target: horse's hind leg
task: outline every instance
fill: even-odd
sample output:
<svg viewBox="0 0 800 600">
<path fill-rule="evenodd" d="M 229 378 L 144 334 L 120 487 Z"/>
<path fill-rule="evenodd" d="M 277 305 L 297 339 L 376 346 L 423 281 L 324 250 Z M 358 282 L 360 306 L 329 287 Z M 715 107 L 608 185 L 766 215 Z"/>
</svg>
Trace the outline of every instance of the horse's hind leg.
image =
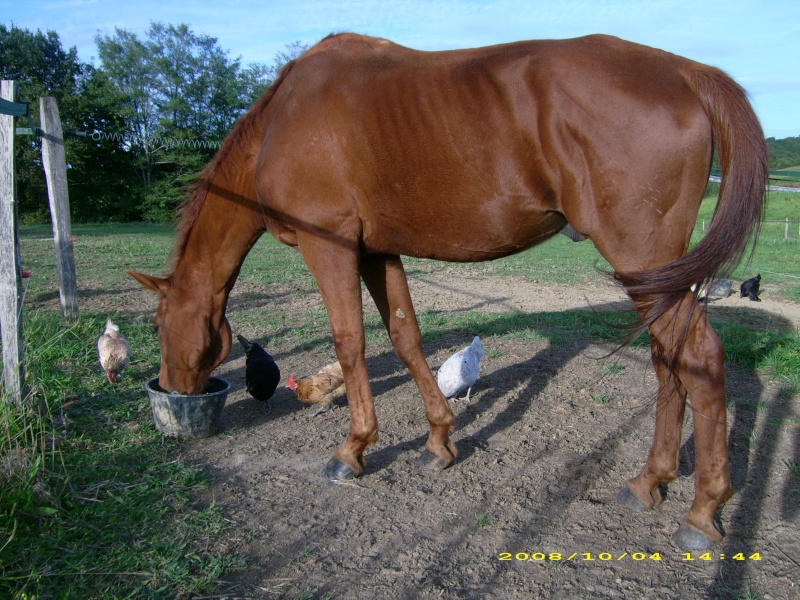
<svg viewBox="0 0 800 600">
<path fill-rule="evenodd" d="M 397 354 L 409 370 L 423 398 L 430 427 L 430 432 L 425 451 L 417 464 L 432 469 L 442 469 L 451 464 L 457 456 L 456 448 L 449 439 L 449 433 L 454 425 L 454 416 L 439 388 L 424 357 L 421 346 L 421 337 L 401 259 L 397 256 L 364 257 L 361 263 L 361 274 L 377 306 Z"/>
<path fill-rule="evenodd" d="M 658 351 L 655 338 L 651 338 L 651 353 L 659 384 L 657 399 L 655 432 L 650 452 L 646 463 L 639 475 L 629 481 L 617 496 L 617 501 L 631 510 L 641 511 L 658 506 L 663 500 L 659 485 L 674 480 L 677 475 L 679 460 L 678 454 L 681 441 L 682 426 L 686 402 L 686 392 L 675 385 L 675 379 L 668 376 L 668 369 Z"/>
<path fill-rule="evenodd" d="M 692 296 L 688 293 L 679 306 L 664 314 L 650 328 L 654 361 L 660 384 L 654 440 L 646 465 L 638 476 L 628 482 L 628 488 L 644 507 L 651 508 L 661 501 L 658 484 L 673 480 L 677 474 L 682 422 L 687 391 L 693 415 L 696 458 L 695 477 L 695 500 L 673 539 L 677 545 L 689 549 L 702 549 L 722 540 L 722 535 L 714 521 L 715 512 L 731 495 L 727 445 L 727 433 L 724 379 L 724 357 L 721 343 Z M 687 319 L 690 319 L 685 343 L 677 365 L 677 381 L 669 372 L 665 364 L 673 355 L 675 341 Z M 636 508 L 635 501 L 623 491 L 618 498 L 627 506 Z"/>
</svg>

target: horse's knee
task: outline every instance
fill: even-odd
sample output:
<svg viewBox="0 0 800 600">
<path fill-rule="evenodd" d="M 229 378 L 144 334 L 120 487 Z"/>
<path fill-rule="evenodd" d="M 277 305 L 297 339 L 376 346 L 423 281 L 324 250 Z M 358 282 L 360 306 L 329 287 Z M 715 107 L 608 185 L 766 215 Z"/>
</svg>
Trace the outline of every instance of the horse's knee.
<svg viewBox="0 0 800 600">
<path fill-rule="evenodd" d="M 334 346 L 336 351 L 337 356 L 343 369 L 347 372 L 354 368 L 360 362 L 364 360 L 365 346 L 365 341 L 363 335 L 357 335 L 347 332 L 333 331 Z"/>
</svg>

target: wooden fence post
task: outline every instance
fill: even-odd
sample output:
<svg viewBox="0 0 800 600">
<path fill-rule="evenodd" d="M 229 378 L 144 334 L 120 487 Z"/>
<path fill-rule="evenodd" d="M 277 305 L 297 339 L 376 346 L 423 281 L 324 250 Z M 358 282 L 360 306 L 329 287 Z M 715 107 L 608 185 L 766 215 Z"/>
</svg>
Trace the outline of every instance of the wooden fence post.
<svg viewBox="0 0 800 600">
<path fill-rule="evenodd" d="M 22 307 L 21 278 L 16 193 L 14 154 L 14 117 L 10 115 L 0 114 L 0 327 L 2 335 L 3 380 L 7 397 L 13 402 L 21 403 L 26 394 L 24 379 L 22 327 L 21 311 Z M 11 102 L 15 102 L 16 84 L 12 81 L 2 80 L 0 84 L 0 97 Z"/>
<path fill-rule="evenodd" d="M 79 319 L 76 273 L 71 233 L 69 200 L 67 183 L 65 154 L 62 128 L 55 98 L 43 96 L 40 100 L 40 114 L 42 125 L 42 155 L 47 184 L 54 239 L 56 264 L 59 282 L 59 290 L 62 312 L 65 318 L 75 320 Z"/>
</svg>

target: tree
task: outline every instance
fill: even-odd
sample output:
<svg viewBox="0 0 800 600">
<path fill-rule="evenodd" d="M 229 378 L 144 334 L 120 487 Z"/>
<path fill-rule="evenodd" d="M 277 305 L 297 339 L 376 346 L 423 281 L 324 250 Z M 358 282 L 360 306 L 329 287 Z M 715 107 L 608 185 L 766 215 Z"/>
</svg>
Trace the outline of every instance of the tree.
<svg viewBox="0 0 800 600">
<path fill-rule="evenodd" d="M 114 37 L 97 35 L 96 40 L 103 73 L 120 98 L 121 102 L 120 114 L 126 125 L 125 142 L 145 190 L 150 186 L 156 149 L 152 140 L 160 131 L 156 97 L 157 93 L 157 74 L 153 63 L 154 45 L 143 43 L 132 33 L 116 28 Z"/>
<path fill-rule="evenodd" d="M 0 25 L 0 78 L 18 81 L 20 101 L 30 102 L 31 115 L 36 116 L 38 97 L 48 95 L 55 97 L 60 107 L 72 105 L 65 99 L 73 94 L 77 81 L 81 74 L 81 68 L 77 61 L 77 52 L 74 48 L 67 52 L 63 51 L 57 34 L 53 31 L 33 33 L 13 26 L 9 29 L 4 25 Z M 47 199 L 41 157 L 41 145 L 36 137 L 18 137 L 16 142 L 17 192 L 20 216 L 36 215 L 39 220 L 47 218 Z"/>
<path fill-rule="evenodd" d="M 296 41 L 277 54 L 273 65 L 252 64 L 243 69 L 240 58 L 231 59 L 213 37 L 194 34 L 188 26 L 153 23 L 143 40 L 123 29 L 96 37 L 101 67 L 79 63 L 76 49 L 63 50 L 57 32 L 36 32 L 0 25 L 0 76 L 20 82 L 20 99 L 30 102 L 36 125 L 39 96 L 55 96 L 64 130 L 82 134 L 65 136 L 72 218 L 76 220 L 170 220 L 183 195 L 183 188 L 194 180 L 236 121 L 273 81 L 283 64 L 301 54 L 307 47 Z M 48 220 L 48 206 L 38 137 L 19 137 L 17 145 L 18 190 L 21 218 L 36 222 Z"/>
<path fill-rule="evenodd" d="M 38 97 L 51 96 L 57 100 L 63 130 L 93 131 L 98 128 L 105 130 L 114 129 L 115 114 L 119 111 L 118 99 L 91 66 L 78 62 L 76 49 L 63 50 L 57 33 L 51 31 L 44 33 L 0 25 L 0 78 L 18 80 L 21 100 L 29 102 L 34 124 L 38 124 Z M 126 157 L 120 155 L 117 143 L 65 135 L 65 150 L 67 158 L 70 201 L 73 219 L 101 220 L 119 218 L 131 218 L 136 215 L 136 199 L 130 195 L 129 176 Z M 49 220 L 49 209 L 41 157 L 41 145 L 37 136 L 22 136 L 17 138 L 16 153 L 19 210 L 22 220 L 41 222 Z"/>
<path fill-rule="evenodd" d="M 120 98 L 106 75 L 101 71 L 89 66 L 80 86 L 80 118 L 76 124 L 76 130 L 87 134 L 72 145 L 68 158 L 72 166 L 69 174 L 72 217 L 78 221 L 112 221 L 123 222 L 141 220 L 143 216 L 142 208 L 143 190 L 139 182 L 138 174 L 126 145 L 123 141 L 126 124 L 121 114 Z"/>
<path fill-rule="evenodd" d="M 800 137 L 790 137 L 782 139 L 767 138 L 767 142 L 770 154 L 770 165 L 772 169 L 800 168 Z"/>
<path fill-rule="evenodd" d="M 170 218 L 182 197 L 184 187 L 211 158 L 218 144 L 228 133 L 236 120 L 253 101 L 253 90 L 266 88 L 267 70 L 254 66 L 242 71 L 239 59 L 232 59 L 218 45 L 216 38 L 194 34 L 187 25 L 167 25 L 152 22 L 144 41 L 126 30 L 116 29 L 114 36 L 96 36 L 102 70 L 125 102 L 124 118 L 128 125 L 128 150 L 134 158 L 144 191 L 143 213 L 146 218 L 156 220 Z"/>
</svg>

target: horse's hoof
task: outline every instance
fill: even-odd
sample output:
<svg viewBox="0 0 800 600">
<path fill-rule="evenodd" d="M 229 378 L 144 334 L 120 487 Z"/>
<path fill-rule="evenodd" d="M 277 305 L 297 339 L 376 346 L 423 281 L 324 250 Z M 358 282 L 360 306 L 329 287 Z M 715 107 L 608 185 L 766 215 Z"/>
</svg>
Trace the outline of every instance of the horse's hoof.
<svg viewBox="0 0 800 600">
<path fill-rule="evenodd" d="M 681 523 L 678 529 L 672 537 L 672 540 L 675 545 L 685 550 L 692 550 L 696 551 L 710 549 L 716 543 L 705 534 L 691 526 L 685 523 Z"/>
<path fill-rule="evenodd" d="M 361 475 L 351 467 L 337 458 L 333 456 L 324 467 L 324 476 L 332 483 L 353 479 Z"/>
<path fill-rule="evenodd" d="M 454 461 L 454 459 L 448 460 L 443 459 L 426 448 L 419 457 L 416 462 L 417 467 L 429 470 L 433 470 L 440 471 L 445 469 L 451 465 Z"/>
<path fill-rule="evenodd" d="M 639 499 L 630 489 L 626 484 L 625 484 L 616 497 L 616 501 L 623 506 L 635 512 L 643 512 L 651 509 Z"/>
</svg>

